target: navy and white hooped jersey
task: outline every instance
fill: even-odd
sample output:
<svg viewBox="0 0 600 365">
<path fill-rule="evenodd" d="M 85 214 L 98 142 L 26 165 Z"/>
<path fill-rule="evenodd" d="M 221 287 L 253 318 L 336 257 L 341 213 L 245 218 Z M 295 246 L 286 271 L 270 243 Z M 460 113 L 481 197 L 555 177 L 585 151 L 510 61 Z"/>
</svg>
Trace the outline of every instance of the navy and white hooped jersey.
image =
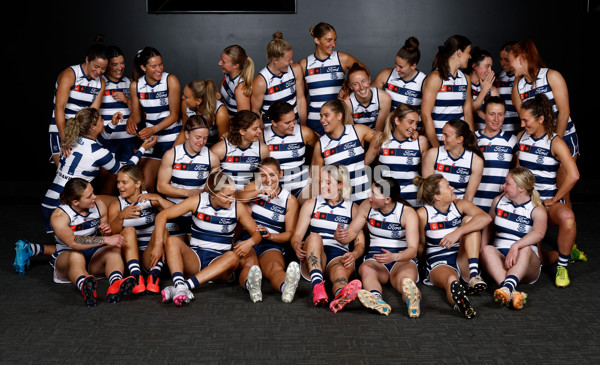
<svg viewBox="0 0 600 365">
<path fill-rule="evenodd" d="M 126 103 L 116 101 L 113 97 L 114 92 L 122 92 L 128 99 L 130 95 L 130 91 L 129 87 L 131 82 L 128 77 L 123 77 L 117 82 L 112 81 L 104 75 L 102 77 L 105 81 L 105 89 L 100 110 L 100 113 L 104 122 L 104 130 L 101 135 L 98 136 L 98 141 L 101 145 L 107 140 L 118 140 L 133 139 L 137 137 L 131 135 L 126 132 L 126 124 L 130 115 L 130 111 Z M 111 122 L 113 115 L 118 112 L 122 113 L 123 118 L 115 127 Z"/>
<path fill-rule="evenodd" d="M 521 121 L 515 107 L 512 102 L 512 92 L 515 75 L 508 75 L 505 71 L 501 71 L 496 78 L 495 85 L 501 98 L 505 101 L 505 105 L 506 109 L 504 122 L 502 128 L 505 131 L 516 133 L 521 130 Z"/>
<path fill-rule="evenodd" d="M 218 132 L 218 127 L 216 121 L 216 116 L 220 108 L 225 106 L 220 100 L 216 100 L 216 105 L 215 114 L 213 117 L 213 124 L 209 128 L 209 134 L 208 139 L 205 145 L 210 148 L 216 143 L 217 143 L 219 139 Z M 190 117 L 197 114 L 196 111 L 186 107 L 186 116 Z M 205 112 L 203 115 L 208 121 L 208 118 Z"/>
<path fill-rule="evenodd" d="M 560 163 L 553 155 L 551 150 L 552 142 L 557 135 L 555 133 L 550 139 L 547 134 L 537 139 L 524 132 L 519 141 L 519 164 L 524 167 L 529 169 L 535 177 L 535 182 L 534 187 L 539 193 L 542 200 L 553 198 L 558 190 L 556 184 L 558 171 Z"/>
<path fill-rule="evenodd" d="M 352 108 L 352 117 L 355 124 L 363 124 L 367 126 L 372 129 L 374 129 L 379 113 L 380 106 L 380 102 L 378 93 L 378 89 L 374 87 L 370 87 L 372 95 L 370 100 L 367 105 L 363 105 L 357 98 L 354 92 L 351 93 L 349 98 Z"/>
<path fill-rule="evenodd" d="M 123 219 L 123 227 L 135 227 L 138 242 L 138 246 L 142 251 L 147 247 L 154 229 L 154 225 L 156 214 L 156 210 L 153 206 L 151 201 L 147 201 L 143 202 L 133 202 L 134 205 L 140 205 L 139 217 L 133 218 Z M 132 203 L 119 196 L 118 198 L 120 209 L 121 211 L 131 205 Z M 144 191 L 143 193 L 148 193 Z"/>
<path fill-rule="evenodd" d="M 66 204 L 60 204 L 57 208 L 65 212 L 68 216 L 70 220 L 69 225 L 75 236 L 95 236 L 101 221 L 101 214 L 96 204 L 90 209 L 86 215 L 82 215 L 76 211 L 70 206 Z M 72 250 L 67 244 L 63 242 L 55 235 L 56 245 L 56 251 L 59 252 L 62 250 Z"/>
<path fill-rule="evenodd" d="M 390 168 L 382 170 L 382 176 L 386 177 L 388 176 L 396 179 L 401 189 L 401 197 L 414 207 L 419 206 L 423 204 L 417 198 L 418 187 L 412 183 L 414 176 L 420 175 L 421 161 L 422 158 L 421 153 L 420 144 L 418 139 L 408 139 L 400 141 L 392 134 L 390 140 L 384 142 L 380 148 L 378 159 L 381 165 Z"/>
<path fill-rule="evenodd" d="M 230 208 L 217 208 L 213 207 L 210 201 L 210 195 L 206 192 L 199 195 L 199 203 L 195 211 L 192 216 L 192 233 L 190 243 L 191 246 L 221 252 L 229 251 L 232 248 L 233 238 L 237 224 L 237 215 L 236 200 L 233 201 Z"/>
<path fill-rule="evenodd" d="M 301 125 L 296 123 L 293 134 L 289 135 L 281 136 L 277 134 L 273 131 L 272 126 L 265 127 L 263 134 L 264 141 L 270 152 L 270 156 L 278 160 L 280 164 L 280 167 L 284 174 L 280 181 L 281 186 L 290 191 L 294 192 L 307 186 L 309 173 L 308 167 L 305 163 L 306 146 L 303 139 Z"/>
<path fill-rule="evenodd" d="M 392 101 L 392 110 L 396 108 L 399 104 L 406 104 L 414 106 L 420 109 L 422 102 L 422 85 L 426 75 L 422 72 L 417 70 L 417 74 L 410 80 L 405 80 L 401 78 L 395 68 L 394 68 L 383 87 L 391 97 Z"/>
<path fill-rule="evenodd" d="M 447 213 L 442 212 L 430 205 L 424 205 L 427 213 L 427 222 L 425 227 L 426 245 L 426 256 L 428 261 L 433 262 L 443 261 L 449 256 L 453 256 L 458 254 L 459 245 L 459 241 L 456 242 L 448 249 L 439 245 L 442 238 L 451 233 L 462 225 L 462 214 L 458 209 L 454 201 L 449 206 Z"/>
<path fill-rule="evenodd" d="M 137 94 L 141 105 L 146 116 L 146 123 L 152 126 L 159 124 L 163 120 L 170 115 L 169 102 L 168 73 L 163 72 L 161 79 L 156 84 L 152 85 L 148 84 L 145 76 L 140 77 L 137 82 Z M 172 144 L 177 137 L 181 129 L 181 120 L 179 120 L 157 133 L 159 144 Z"/>
<path fill-rule="evenodd" d="M 310 98 L 310 101 L 307 120 L 307 125 L 321 135 L 324 133 L 320 124 L 320 111 L 323 104 L 327 101 L 337 99 L 340 90 L 345 78 L 345 74 L 338 55 L 337 51 L 333 51 L 333 53 L 323 60 L 317 59 L 313 53 L 306 58 L 306 70 L 304 75 Z"/>
<path fill-rule="evenodd" d="M 443 175 L 444 177 L 454 189 L 455 194 L 457 199 L 463 199 L 465 194 L 471 173 L 473 157 L 473 152 L 469 151 L 465 149 L 460 157 L 456 159 L 452 158 L 443 146 L 439 146 L 435 164 L 435 172 Z"/>
<path fill-rule="evenodd" d="M 447 122 L 453 119 L 464 119 L 464 113 L 463 106 L 466 100 L 467 94 L 468 80 L 462 71 L 458 70 L 457 76 L 448 75 L 448 80 L 442 80 L 442 84 L 437 94 L 435 103 L 432 112 L 432 118 L 438 140 L 441 141 L 442 129 Z"/>
<path fill-rule="evenodd" d="M 320 137 L 320 143 L 321 153 L 325 165 L 340 164 L 346 166 L 350 175 L 350 181 L 352 188 L 352 194 L 351 201 L 360 201 L 366 199 L 370 191 L 370 182 L 365 170 L 364 155 L 364 149 L 353 125 L 344 125 L 344 131 L 340 137 L 335 140 L 326 134 Z"/>
<path fill-rule="evenodd" d="M 229 75 L 225 74 L 223 82 L 221 86 L 221 91 L 222 101 L 226 107 L 230 115 L 233 116 L 237 111 L 237 102 L 235 98 L 235 90 L 239 85 L 245 83 L 243 78 L 240 73 L 235 77 L 232 80 Z"/>
<path fill-rule="evenodd" d="M 503 195 L 499 200 L 495 208 L 494 227 L 495 225 L 495 235 L 494 246 L 499 249 L 509 249 L 514 243 L 522 238 L 527 234 L 533 230 L 533 221 L 532 214 L 535 207 L 531 200 L 519 205 L 515 205 L 507 196 Z M 532 245 L 531 247 L 537 255 L 538 254 L 537 245 Z"/>
<path fill-rule="evenodd" d="M 348 245 L 341 244 L 333 238 L 339 223 L 340 226 L 347 228 L 351 222 L 352 218 L 352 207 L 353 203 L 350 201 L 343 201 L 336 205 L 331 205 L 320 195 L 316 197 L 309 228 L 310 232 L 319 234 L 322 238 L 324 246 L 332 246 L 348 252 L 349 250 Z"/>
<path fill-rule="evenodd" d="M 536 94 L 544 94 L 551 103 L 555 114 L 558 115 L 558 108 L 550 85 L 547 76 L 549 69 L 547 68 L 540 68 L 537 75 L 534 83 L 528 83 L 523 76 L 519 81 L 517 87 L 522 101 L 525 101 L 535 97 Z M 569 115 L 567 126 L 563 138 L 576 133 L 575 126 Z"/>
<path fill-rule="evenodd" d="M 493 137 L 489 137 L 483 134 L 482 131 L 476 131 L 475 134 L 478 140 L 478 144 L 484 156 L 484 167 L 481 181 L 473 199 L 473 203 L 486 212 L 489 212 L 493 199 L 500 194 L 500 190 L 510 169 L 514 154 L 516 151 L 517 137 L 509 132 L 501 131 Z"/>
<path fill-rule="evenodd" d="M 199 153 L 192 155 L 186 150 L 184 143 L 178 145 L 174 146 L 174 150 L 172 168 L 172 172 L 170 182 L 171 185 L 177 188 L 190 190 L 197 189 L 201 189 L 204 185 L 212 167 L 210 161 L 210 150 L 205 145 Z M 168 200 L 176 204 L 184 200 L 184 198 L 178 197 L 167 197 Z"/>
<path fill-rule="evenodd" d="M 280 233 L 285 232 L 285 217 L 287 210 L 288 197 L 292 194 L 285 189 L 281 188 L 279 194 L 274 198 L 270 199 L 264 196 L 257 197 L 249 202 L 248 204 L 252 212 L 252 217 L 258 225 L 262 225 L 271 233 Z M 245 239 L 251 236 L 245 231 L 241 238 L 241 239 Z"/>
<path fill-rule="evenodd" d="M 403 249 L 407 248 L 406 237 L 406 232 L 401 224 L 401 220 L 404 209 L 404 204 L 397 202 L 391 212 L 387 214 L 384 214 L 379 210 L 371 208 L 368 213 L 367 218 L 367 225 L 370 237 L 370 248 L 383 248 L 387 249 L 392 248 L 399 248 Z"/>
<path fill-rule="evenodd" d="M 101 77 L 95 78 L 97 79 L 88 78 L 83 70 L 82 65 L 76 65 L 70 66 L 75 75 L 75 81 L 70 90 L 68 99 L 64 110 L 65 116 L 65 122 L 72 118 L 82 109 L 91 105 L 100 92 L 102 85 Z M 56 91 L 58 88 L 58 80 L 55 85 L 55 92 L 53 104 L 53 111 L 49 129 L 49 133 L 58 133 L 58 129 L 56 125 L 55 115 L 56 97 Z"/>
<path fill-rule="evenodd" d="M 254 142 L 248 147 L 243 149 L 230 143 L 226 137 L 225 140 L 226 152 L 221 162 L 222 171 L 231 176 L 235 182 L 237 190 L 243 189 L 248 183 L 254 179 L 254 174 L 256 171 L 261 160 L 260 145 L 259 141 Z"/>
<path fill-rule="evenodd" d="M 266 85 L 263 102 L 260 108 L 260 112 L 262 119 L 266 122 L 268 122 L 264 116 L 267 112 L 270 106 L 275 102 L 280 100 L 284 101 L 293 106 L 297 121 L 299 117 L 298 114 L 296 98 L 296 77 L 290 65 L 286 72 L 279 76 L 272 73 L 268 67 L 265 67 L 257 74 L 264 78 Z"/>
</svg>

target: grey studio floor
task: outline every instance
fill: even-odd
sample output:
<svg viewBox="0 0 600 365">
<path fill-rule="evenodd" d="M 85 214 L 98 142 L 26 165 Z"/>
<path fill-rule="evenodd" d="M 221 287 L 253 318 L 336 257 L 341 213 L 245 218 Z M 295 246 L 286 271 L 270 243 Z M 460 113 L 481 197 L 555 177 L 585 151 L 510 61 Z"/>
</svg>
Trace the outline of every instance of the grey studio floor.
<svg viewBox="0 0 600 365">
<path fill-rule="evenodd" d="M 267 282 L 263 281 L 264 301 L 254 304 L 238 284 L 214 284 L 195 289 L 195 300 L 181 307 L 162 303 L 159 296 L 125 297 L 120 303 L 110 304 L 104 301 L 108 281 L 101 279 L 98 290 L 99 302 L 97 308 L 86 308 L 80 295 L 72 284 L 54 284 L 48 260 L 42 257 L 33 258 L 30 271 L 21 277 L 13 270 L 14 244 L 19 238 L 34 242 L 48 242 L 42 228 L 39 204 L 32 202 L 3 205 L 0 214 L 3 230 L 0 261 L 0 362 L 9 364 L 32 363 L 224 363 L 471 363 L 598 363 L 600 359 L 600 250 L 594 227 L 597 223 L 597 199 L 590 200 L 585 192 L 575 199 L 573 204 L 578 226 L 578 245 L 589 255 L 590 261 L 570 264 L 569 271 L 572 283 L 568 288 L 558 289 L 553 285 L 554 267 L 544 268 L 537 284 L 518 287 L 530 295 L 524 310 L 519 311 L 498 307 L 492 300 L 492 293 L 496 286 L 488 280 L 489 290 L 471 299 L 479 314 L 470 321 L 460 317 L 446 302 L 442 291 L 419 283 L 423 296 L 421 318 L 409 319 L 402 297 L 389 286 L 384 286 L 384 297 L 393 308 L 389 318 L 364 308 L 357 300 L 335 315 L 328 308 L 312 306 L 310 284 L 302 279 L 293 303 L 284 304 Z M 550 229 L 544 247 L 552 247 L 556 232 Z M 162 286 L 171 283 L 168 272 L 163 272 Z"/>
</svg>

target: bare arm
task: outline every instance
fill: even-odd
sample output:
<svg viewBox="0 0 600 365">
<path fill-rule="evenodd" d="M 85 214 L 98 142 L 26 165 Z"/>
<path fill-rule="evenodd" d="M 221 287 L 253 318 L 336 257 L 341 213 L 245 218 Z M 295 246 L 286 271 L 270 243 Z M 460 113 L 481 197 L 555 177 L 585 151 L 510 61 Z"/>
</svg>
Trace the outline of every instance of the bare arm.
<svg viewBox="0 0 600 365">
<path fill-rule="evenodd" d="M 425 131 L 425 135 L 428 139 L 432 147 L 438 147 L 440 144 L 437 137 L 433 121 L 432 114 L 438 92 L 442 84 L 442 79 L 437 71 L 434 71 L 425 78 L 422 89 L 423 93 L 421 109 L 421 118 L 423 123 L 423 127 Z"/>
</svg>

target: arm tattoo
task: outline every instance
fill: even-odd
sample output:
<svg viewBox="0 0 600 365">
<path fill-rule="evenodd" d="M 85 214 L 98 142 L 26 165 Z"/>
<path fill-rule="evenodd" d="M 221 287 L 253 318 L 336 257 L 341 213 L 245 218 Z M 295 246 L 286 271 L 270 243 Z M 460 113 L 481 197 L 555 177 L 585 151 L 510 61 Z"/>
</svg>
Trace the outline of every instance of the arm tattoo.
<svg viewBox="0 0 600 365">
<path fill-rule="evenodd" d="M 100 236 L 75 236 L 74 241 L 77 243 L 86 245 L 87 244 L 91 245 L 96 244 L 103 244 L 104 242 L 104 237 Z"/>
</svg>

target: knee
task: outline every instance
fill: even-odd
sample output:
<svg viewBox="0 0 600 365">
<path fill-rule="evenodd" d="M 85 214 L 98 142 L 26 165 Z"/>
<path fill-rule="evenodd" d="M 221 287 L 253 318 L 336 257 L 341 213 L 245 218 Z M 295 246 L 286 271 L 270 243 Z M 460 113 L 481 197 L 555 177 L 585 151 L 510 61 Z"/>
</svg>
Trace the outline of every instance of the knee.
<svg viewBox="0 0 600 365">
<path fill-rule="evenodd" d="M 324 246 L 323 245 L 323 241 L 321 236 L 316 233 L 311 233 L 306 239 L 305 241 L 306 249 L 320 247 Z"/>
</svg>

